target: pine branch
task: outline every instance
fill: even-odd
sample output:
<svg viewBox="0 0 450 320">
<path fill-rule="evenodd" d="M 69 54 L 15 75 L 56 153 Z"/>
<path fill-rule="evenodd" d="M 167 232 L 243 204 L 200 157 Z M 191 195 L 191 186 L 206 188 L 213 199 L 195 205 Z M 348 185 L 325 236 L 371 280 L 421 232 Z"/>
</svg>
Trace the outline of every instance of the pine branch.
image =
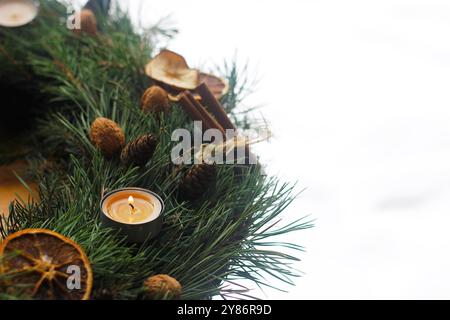
<svg viewBox="0 0 450 320">
<path fill-rule="evenodd" d="M 93 298 L 109 297 L 127 299 L 138 299 L 142 297 L 142 283 L 149 276 L 159 273 L 169 274 L 179 280 L 183 287 L 183 299 L 209 299 L 215 296 L 248 298 L 246 288 L 228 285 L 240 279 L 250 279 L 260 286 L 274 286 L 273 279 L 292 284 L 292 278 L 298 276 L 291 263 L 298 261 L 296 255 L 280 251 L 281 246 L 299 253 L 303 248 L 297 244 L 272 242 L 272 237 L 312 227 L 311 223 L 302 219 L 286 224 L 279 222 L 281 214 L 295 198 L 293 186 L 280 183 L 276 178 L 266 177 L 259 166 L 240 168 L 241 174 L 236 174 L 236 166 L 219 166 L 217 184 L 195 203 L 180 202 L 176 195 L 180 175 L 175 170 L 170 158 L 170 151 L 175 143 L 171 141 L 172 130 L 184 127 L 192 130 L 192 125 L 179 106 L 173 105 L 172 112 L 157 119 L 139 109 L 139 98 L 150 82 L 143 72 L 143 67 L 150 57 L 153 49 L 149 40 L 165 32 L 156 28 L 143 35 L 136 33 L 128 17 L 119 11 L 102 21 L 102 34 L 97 38 L 77 37 L 59 23 L 59 17 L 65 14 L 65 8 L 54 1 L 42 1 L 42 15 L 32 27 L 18 31 L 0 30 L 1 48 L 20 61 L 17 65 L 29 72 L 49 108 L 47 113 L 39 117 L 32 152 L 29 157 L 31 172 L 39 182 L 39 202 L 20 201 L 13 204 L 9 216 L 0 220 L 0 231 L 3 236 L 20 229 L 37 227 L 55 230 L 77 241 L 87 252 L 95 274 Z M 126 186 L 136 186 L 151 189 L 161 195 L 165 201 L 164 224 L 160 236 L 140 246 L 130 246 L 113 230 L 103 228 L 99 221 L 99 203 L 103 192 Z M 153 133 L 159 142 L 151 161 L 143 167 L 124 166 L 118 160 L 106 160 L 89 140 L 88 133 L 92 121 L 99 116 L 111 118 L 122 126 L 128 141 L 144 134 Z M 227 70 L 231 86 L 230 94 L 223 98 L 228 110 L 234 113 L 246 90 L 239 84 L 237 67 L 233 63 Z M 0 55 L 0 73 L 12 66 L 5 61 L 8 55 Z M 23 80 L 23 73 L 7 72 L 12 82 Z M 9 293 L 0 298 L 19 298 Z M 249 118 L 238 125 L 247 126 Z"/>
</svg>

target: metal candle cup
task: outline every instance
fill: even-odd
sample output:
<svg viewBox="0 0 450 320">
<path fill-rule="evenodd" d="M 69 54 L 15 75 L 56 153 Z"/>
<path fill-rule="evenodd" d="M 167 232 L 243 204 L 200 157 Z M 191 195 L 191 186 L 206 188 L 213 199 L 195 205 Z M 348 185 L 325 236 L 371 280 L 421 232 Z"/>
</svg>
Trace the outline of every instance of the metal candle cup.
<svg viewBox="0 0 450 320">
<path fill-rule="evenodd" d="M 141 243 L 156 236 L 160 232 L 162 225 L 162 215 L 164 208 L 164 203 L 160 196 L 150 190 L 139 188 L 130 187 L 115 190 L 106 194 L 102 199 L 100 205 L 100 218 L 103 225 L 114 229 L 119 230 L 120 234 L 125 236 L 129 242 Z"/>
</svg>

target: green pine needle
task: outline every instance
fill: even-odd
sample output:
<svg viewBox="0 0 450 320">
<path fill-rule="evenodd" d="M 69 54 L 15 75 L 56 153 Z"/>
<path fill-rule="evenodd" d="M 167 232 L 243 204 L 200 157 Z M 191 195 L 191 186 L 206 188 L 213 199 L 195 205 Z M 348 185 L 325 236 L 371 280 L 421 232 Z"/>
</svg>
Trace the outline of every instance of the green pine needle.
<svg viewBox="0 0 450 320">
<path fill-rule="evenodd" d="M 79 243 L 89 256 L 94 272 L 94 289 L 92 298 L 100 298 L 106 293 L 117 299 L 141 299 L 143 290 L 142 283 L 148 276 L 161 273 L 173 276 L 183 285 L 183 299 L 209 299 L 218 295 L 224 298 L 255 298 L 247 294 L 248 289 L 239 284 L 239 280 L 247 279 L 262 287 L 276 287 L 279 282 L 293 285 L 293 278 L 301 275 L 291 265 L 298 260 L 297 254 L 304 248 L 295 243 L 280 243 L 275 240 L 277 236 L 310 228 L 313 224 L 304 218 L 287 224 L 282 218 L 282 213 L 295 198 L 293 186 L 281 183 L 275 177 L 267 177 L 259 166 L 244 168 L 238 176 L 235 166 L 220 166 L 216 185 L 194 204 L 180 202 L 175 195 L 180 177 L 170 159 L 170 152 L 175 143 L 171 141 L 171 131 L 183 127 L 192 129 L 190 122 L 179 106 L 174 104 L 172 113 L 158 119 L 141 111 L 139 105 L 140 96 L 151 83 L 142 70 L 153 54 L 157 39 L 173 36 L 176 31 L 157 26 L 142 33 L 135 32 L 129 18 L 119 10 L 108 18 L 100 19 L 102 33 L 97 38 L 77 37 L 59 21 L 66 13 L 64 6 L 55 1 L 41 1 L 40 17 L 31 25 L 20 29 L 0 29 L 0 73 L 12 83 L 31 86 L 41 94 L 49 111 L 41 114 L 37 119 L 28 159 L 33 177 L 39 184 L 39 202 L 19 201 L 12 204 L 9 216 L 0 219 L 0 232 L 4 236 L 23 228 L 47 228 L 61 233 Z M 160 236 L 142 245 L 129 246 L 115 231 L 102 227 L 99 221 L 99 203 L 104 192 L 127 186 L 136 186 L 155 190 L 165 201 L 164 224 Z M 105 159 L 89 140 L 89 129 L 93 120 L 100 116 L 107 117 L 119 123 L 124 130 L 128 141 L 140 135 L 151 132 L 159 138 L 159 144 L 151 161 L 143 168 L 125 167 L 117 161 Z M 228 64 L 224 70 L 230 82 L 230 92 L 222 101 L 235 118 L 238 127 L 247 127 L 249 118 L 233 112 L 246 91 L 239 78 L 237 64 Z M 11 288 L 0 294 L 1 299 L 21 298 L 19 286 L 16 291 Z"/>
</svg>

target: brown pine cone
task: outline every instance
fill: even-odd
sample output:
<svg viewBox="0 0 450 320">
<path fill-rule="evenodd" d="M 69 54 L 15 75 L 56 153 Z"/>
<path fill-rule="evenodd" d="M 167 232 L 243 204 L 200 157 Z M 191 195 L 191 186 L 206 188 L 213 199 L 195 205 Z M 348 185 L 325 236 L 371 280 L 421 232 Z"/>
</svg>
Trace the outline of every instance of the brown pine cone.
<svg viewBox="0 0 450 320">
<path fill-rule="evenodd" d="M 212 165 L 205 163 L 195 165 L 189 170 L 181 181 L 179 185 L 179 194 L 182 199 L 189 200 L 194 200 L 198 198 L 215 182 L 217 174 L 217 169 L 215 165 Z"/>
<path fill-rule="evenodd" d="M 149 112 L 158 114 L 162 112 L 167 113 L 169 112 L 170 108 L 169 100 L 167 92 L 159 86 L 153 85 L 145 91 L 141 99 L 141 107 L 144 112 Z"/>
<path fill-rule="evenodd" d="M 145 297 L 151 299 L 179 299 L 182 292 L 182 287 L 180 283 L 174 278 L 168 275 L 164 274 L 160 274 L 158 275 L 152 276 L 145 280 L 144 285 L 146 292 Z"/>
<path fill-rule="evenodd" d="M 88 9 L 82 9 L 80 13 L 80 29 L 74 29 L 74 32 L 78 35 L 82 34 L 80 33 L 85 33 L 91 36 L 96 36 L 97 34 L 97 20 L 95 15 L 92 10 Z"/>
<path fill-rule="evenodd" d="M 129 165 L 131 164 L 139 166 L 144 166 L 152 157 L 157 145 L 157 140 L 155 136 L 151 134 L 145 134 L 128 143 L 122 151 L 121 156 L 121 161 L 125 164 Z"/>
<path fill-rule="evenodd" d="M 93 144 L 107 157 L 112 157 L 117 154 L 121 151 L 125 143 L 125 136 L 123 131 L 118 124 L 111 120 L 106 118 L 101 117 L 95 119 L 91 126 L 90 133 L 90 138 Z"/>
</svg>

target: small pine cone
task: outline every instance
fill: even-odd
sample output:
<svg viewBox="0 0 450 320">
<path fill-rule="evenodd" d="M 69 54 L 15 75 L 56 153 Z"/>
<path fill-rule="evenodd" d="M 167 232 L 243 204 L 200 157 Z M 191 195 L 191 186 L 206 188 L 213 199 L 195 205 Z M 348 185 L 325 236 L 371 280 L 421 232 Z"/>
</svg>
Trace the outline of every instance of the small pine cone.
<svg viewBox="0 0 450 320">
<path fill-rule="evenodd" d="M 201 196 L 214 182 L 216 178 L 217 172 L 216 166 L 205 163 L 195 165 L 189 170 L 181 181 L 179 185 L 179 194 L 182 199 L 191 200 L 195 200 Z"/>
<path fill-rule="evenodd" d="M 179 299 L 181 295 L 182 291 L 182 287 L 180 283 L 174 278 L 168 275 L 162 274 L 152 276 L 144 281 L 144 287 L 146 291 L 145 298 L 154 299 Z"/>
<path fill-rule="evenodd" d="M 141 107 L 144 112 L 149 112 L 158 114 L 162 112 L 167 113 L 170 111 L 170 107 L 168 95 L 165 90 L 158 86 L 154 85 L 147 89 L 144 93 L 141 99 Z"/>
<path fill-rule="evenodd" d="M 91 36 L 96 36 L 97 34 L 97 20 L 95 15 L 92 10 L 88 9 L 82 9 L 80 13 L 80 29 L 74 29 L 74 32 L 79 35 L 82 33 L 85 33 Z"/>
<path fill-rule="evenodd" d="M 125 143 L 125 136 L 123 131 L 118 124 L 113 121 L 109 119 L 100 117 L 100 118 L 95 119 L 91 126 L 90 133 L 90 138 L 93 144 L 107 157 L 112 157 L 117 154 L 121 151 Z"/>
<path fill-rule="evenodd" d="M 157 140 L 155 136 L 151 134 L 147 134 L 142 136 L 141 136 L 127 144 L 121 153 L 121 161 L 125 164 L 133 164 L 139 166 L 144 166 L 149 160 L 152 157 L 157 145 Z"/>
</svg>

